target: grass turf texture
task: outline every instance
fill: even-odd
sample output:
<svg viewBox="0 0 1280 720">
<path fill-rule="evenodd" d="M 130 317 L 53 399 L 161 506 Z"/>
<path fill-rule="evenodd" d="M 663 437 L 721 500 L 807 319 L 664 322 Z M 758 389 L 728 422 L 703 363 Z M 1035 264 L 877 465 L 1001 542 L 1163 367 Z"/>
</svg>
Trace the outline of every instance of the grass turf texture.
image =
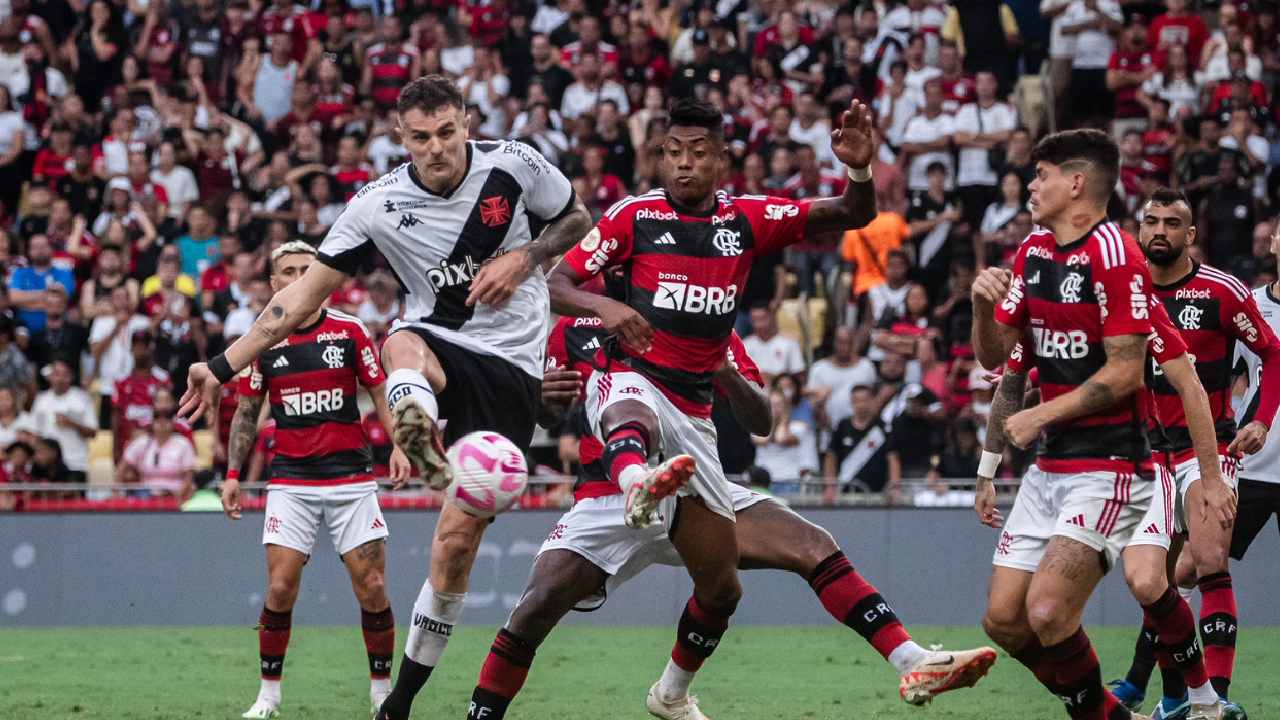
<svg viewBox="0 0 1280 720">
<path fill-rule="evenodd" d="M 258 685 L 256 635 L 250 628 L 105 628 L 0 630 L 0 719 L 13 720 L 64 718 L 238 718 L 255 698 Z M 1066 718 L 1063 710 L 1023 667 L 1003 655 L 979 687 L 942 696 L 928 709 L 909 708 L 898 699 L 896 674 L 855 634 L 842 627 L 743 627 L 733 628 L 693 686 L 706 712 L 714 718 L 753 719 L 944 718 L 951 720 L 1002 718 Z M 584 717 L 645 718 L 644 693 L 660 673 L 673 641 L 672 627 L 567 627 L 557 630 L 540 650 L 525 688 L 508 713 L 512 719 L 543 720 Z M 294 626 L 285 668 L 281 719 L 368 717 L 367 663 L 359 628 Z M 495 628 L 459 625 L 440 667 L 415 705 L 414 718 L 465 718 L 468 701 Z M 1274 693 L 1274 668 L 1280 665 L 1280 628 L 1246 628 L 1240 637 L 1232 695 L 1256 718 L 1280 717 L 1280 700 Z M 1094 628 L 1090 633 L 1102 659 L 1104 678 L 1120 677 L 1127 668 L 1136 630 L 1127 628 Z M 967 647 L 985 643 L 980 629 L 922 627 L 913 632 L 918 642 Z M 1154 674 L 1150 692 L 1158 693 L 1159 673 Z"/>
</svg>

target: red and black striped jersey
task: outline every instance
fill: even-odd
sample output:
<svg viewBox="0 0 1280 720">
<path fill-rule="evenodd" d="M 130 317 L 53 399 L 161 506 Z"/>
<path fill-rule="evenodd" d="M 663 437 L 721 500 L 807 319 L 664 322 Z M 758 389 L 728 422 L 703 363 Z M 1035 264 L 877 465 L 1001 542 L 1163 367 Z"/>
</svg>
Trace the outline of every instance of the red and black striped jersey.
<svg viewBox="0 0 1280 720">
<path fill-rule="evenodd" d="M 599 319 L 562 317 L 554 325 L 549 336 L 547 350 L 547 369 L 570 369 L 580 372 L 579 402 L 585 399 L 587 382 L 596 365 L 596 359 L 608 336 Z M 576 429 L 579 435 L 579 462 L 582 469 L 574 488 L 574 501 L 620 493 L 618 487 L 610 481 L 599 462 L 603 452 L 603 446 L 586 425 L 585 414 L 578 412 L 574 421 L 580 424 Z M 744 377 L 760 386 L 765 384 L 757 366 L 747 352 L 736 332 L 731 332 L 726 355 Z"/>
<path fill-rule="evenodd" d="M 1233 366 L 1239 341 L 1263 360 L 1259 407 L 1254 417 L 1270 427 L 1280 401 L 1280 360 L 1268 361 L 1280 354 L 1280 341 L 1263 318 L 1248 288 L 1237 279 L 1213 267 L 1196 263 L 1188 275 L 1173 284 L 1155 287 L 1155 294 L 1164 304 L 1186 343 L 1198 376 L 1209 398 L 1210 409 L 1220 443 L 1228 443 L 1235 437 L 1236 427 L 1232 404 Z M 1152 447 L 1172 453 L 1177 463 L 1194 456 L 1182 404 L 1175 390 L 1160 372 L 1156 372 L 1151 383 L 1164 432 L 1163 436 L 1151 435 Z"/>
<path fill-rule="evenodd" d="M 995 320 L 1024 332 L 1030 342 L 1030 354 L 1038 368 L 1042 397 L 1046 403 L 1081 386 L 1105 365 L 1104 338 L 1128 335 L 1150 336 L 1153 331 L 1149 295 L 1152 285 L 1145 260 L 1134 240 L 1110 221 L 1102 221 L 1078 240 L 1060 246 L 1051 231 L 1032 232 L 1020 247 L 1015 258 L 1012 283 L 1008 294 L 995 308 Z M 1121 399 L 1110 408 L 1046 428 L 1037 463 L 1045 472 L 1130 471 L 1149 468 L 1151 452 L 1146 434 L 1150 403 L 1146 393 L 1140 392 Z"/>
<path fill-rule="evenodd" d="M 276 431 L 271 483 L 287 485 L 337 485 L 371 481 L 372 459 L 359 413 L 357 397 L 358 387 L 373 388 L 385 381 L 376 348 L 366 327 L 355 317 L 327 308 L 316 323 L 299 329 L 255 360 L 250 374 L 242 379 L 241 394 L 267 397 Z"/>
<path fill-rule="evenodd" d="M 564 261 L 584 281 L 610 267 L 622 266 L 626 285 L 625 303 L 645 318 L 655 331 L 651 348 L 645 354 L 620 344 L 613 350 L 614 361 L 624 363 L 652 380 L 680 411 L 696 417 L 709 418 L 713 398 L 711 376 L 723 361 L 749 271 L 756 256 L 774 253 L 802 239 L 811 201 L 795 201 L 778 197 L 754 196 L 732 197 L 718 190 L 715 209 L 703 216 L 674 208 L 664 190 L 659 189 L 623 200 L 607 210 L 594 229 L 566 254 Z"/>
<path fill-rule="evenodd" d="M 371 96 L 380 107 L 387 108 L 394 107 L 399 96 L 400 91 L 411 79 L 410 75 L 414 61 L 420 53 L 416 47 L 407 43 L 388 44 L 380 42 L 367 50 L 365 62 L 369 67 L 372 75 Z"/>
</svg>

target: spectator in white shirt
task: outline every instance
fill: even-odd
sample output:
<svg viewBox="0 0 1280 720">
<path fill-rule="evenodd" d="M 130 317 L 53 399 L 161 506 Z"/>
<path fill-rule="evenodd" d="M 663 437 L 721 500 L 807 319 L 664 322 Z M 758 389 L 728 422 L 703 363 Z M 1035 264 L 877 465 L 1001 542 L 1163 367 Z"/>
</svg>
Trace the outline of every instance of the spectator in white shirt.
<svg viewBox="0 0 1280 720">
<path fill-rule="evenodd" d="M 356 314 L 359 320 L 364 323 L 375 337 L 381 337 L 401 313 L 401 303 L 397 297 L 395 281 L 387 272 L 379 270 L 372 274 L 367 282 L 368 295 L 360 305 Z"/>
<path fill-rule="evenodd" d="M 936 65 L 940 46 L 940 32 L 947 16 L 936 5 L 925 0 L 908 0 L 905 4 L 896 7 L 884 16 L 883 24 L 890 29 L 903 35 L 919 35 L 925 44 L 925 60 L 931 65 Z"/>
<path fill-rule="evenodd" d="M 581 115 L 594 110 L 601 100 L 610 99 L 617 104 L 619 112 L 624 115 L 629 114 L 630 108 L 626 92 L 622 85 L 612 80 L 602 79 L 600 58 L 596 52 L 583 50 L 574 71 L 577 80 L 566 89 L 562 101 L 560 113 L 564 119 L 575 119 Z"/>
<path fill-rule="evenodd" d="M 1070 107 L 1072 123 L 1076 126 L 1107 126 L 1113 112 L 1112 94 L 1106 85 L 1106 72 L 1112 55 L 1116 48 L 1116 37 L 1123 28 L 1123 15 L 1117 0 L 1074 0 L 1064 13 L 1062 32 L 1075 37 L 1075 52 L 1072 66 Z"/>
<path fill-rule="evenodd" d="M 947 189 L 953 189 L 954 163 L 951 151 L 951 144 L 955 130 L 954 117 L 942 111 L 944 97 L 941 82 L 935 78 L 925 83 L 925 94 L 924 111 L 909 121 L 904 132 L 902 150 L 909 158 L 907 182 L 909 192 L 923 192 L 929 189 L 927 169 L 935 161 L 946 167 L 948 180 Z"/>
<path fill-rule="evenodd" d="M 131 351 L 132 336 L 136 333 L 149 331 L 150 322 L 146 316 L 136 312 L 127 287 L 122 284 L 112 290 L 110 297 L 113 313 L 96 317 L 91 324 L 89 334 L 90 351 L 93 356 L 103 404 L 109 404 L 116 381 L 126 377 L 133 371 L 133 359 Z"/>
<path fill-rule="evenodd" d="M 786 374 L 800 376 L 805 370 L 804 358 L 799 343 L 795 340 L 779 333 L 776 317 L 767 306 L 753 307 L 750 313 L 752 334 L 742 341 L 749 356 L 757 363 L 766 385 L 772 385 L 773 379 L 779 375 Z"/>
<path fill-rule="evenodd" d="M 1067 101 L 1067 93 L 1070 88 L 1071 71 L 1076 47 L 1076 35 L 1063 33 L 1067 20 L 1066 10 L 1071 6 L 1073 0 L 1041 0 L 1039 8 L 1041 15 L 1046 19 L 1051 20 L 1049 52 L 1049 90 L 1053 100 L 1053 110 L 1058 127 L 1065 127 Z"/>
<path fill-rule="evenodd" d="M 173 143 L 165 142 L 160 145 L 157 154 L 158 166 L 152 171 L 150 177 L 152 182 L 164 188 L 168 199 L 168 216 L 180 222 L 185 218 L 190 204 L 198 201 L 200 197 L 197 182 L 193 172 L 189 168 L 176 163 L 176 149 Z"/>
<path fill-rule="evenodd" d="M 7 387 L 0 386 L 0 448 L 4 448 L 19 440 L 30 442 L 34 439 L 35 423 L 34 417 L 29 413 L 23 412 L 17 401 L 17 396 L 14 389 Z"/>
<path fill-rule="evenodd" d="M 957 175 L 958 192 L 966 221 L 972 228 L 980 225 L 985 208 L 996 199 L 998 178 L 990 163 L 990 153 L 993 148 L 1004 147 L 1017 125 L 1017 113 L 1010 104 L 996 101 L 998 82 L 993 72 L 981 71 L 976 74 L 976 102 L 963 105 L 955 117 L 955 142 L 959 148 L 959 167 Z"/>
<path fill-rule="evenodd" d="M 38 436 L 58 441 L 61 448 L 64 462 L 68 470 L 66 481 L 84 483 L 88 468 L 88 440 L 95 435 L 97 422 L 89 393 L 71 385 L 73 375 L 71 367 L 63 360 L 56 360 L 51 365 L 48 379 L 51 387 L 37 396 L 32 411 Z"/>
<path fill-rule="evenodd" d="M 510 80 L 501 70 L 501 61 L 496 52 L 485 46 L 477 46 L 473 63 L 467 69 L 458 82 L 458 88 L 467 104 L 474 104 L 479 108 L 485 119 L 480 128 L 480 133 L 483 137 L 500 138 L 505 136 L 507 124 L 505 104 L 510 88 Z"/>
<path fill-rule="evenodd" d="M 941 77 L 943 71 L 934 64 L 928 64 L 925 60 L 925 41 L 922 35 L 917 34 L 911 37 L 904 51 L 904 57 L 907 63 L 907 69 L 905 80 L 908 91 L 912 92 L 919 100 L 923 101 L 924 86 L 930 80 Z"/>
<path fill-rule="evenodd" d="M 830 122 L 822 116 L 823 106 L 818 103 L 811 92 L 803 92 L 796 99 L 796 115 L 790 125 L 788 135 L 792 141 L 812 148 L 819 163 L 828 168 L 838 167 L 838 163 L 831 149 L 831 129 Z"/>
<path fill-rule="evenodd" d="M 176 403 L 168 391 L 160 391 L 156 396 L 153 406 L 153 418 L 148 432 L 139 434 L 126 447 L 117 470 L 117 477 L 123 482 L 138 482 L 154 496 L 176 496 L 181 503 L 188 499 L 194 490 L 193 475 L 196 464 L 196 451 L 190 440 L 175 430 Z"/>
<path fill-rule="evenodd" d="M 810 398 L 821 427 L 832 428 L 840 421 L 852 414 L 850 391 L 855 385 L 873 385 L 877 377 L 876 369 L 871 361 L 864 357 L 858 357 L 854 354 L 855 340 L 855 330 L 848 325 L 835 328 L 833 340 L 833 354 L 814 363 L 808 374 L 808 383 L 804 392 Z"/>
<path fill-rule="evenodd" d="M 820 469 L 814 429 L 811 424 L 793 416 L 791 404 L 782 391 L 775 389 L 770 394 L 770 407 L 772 419 L 772 430 L 768 436 L 752 436 L 756 447 L 755 464 L 767 470 L 771 477 L 771 486 L 778 490 L 780 485 L 789 486 L 784 489 L 791 492 L 794 487 L 793 483 Z"/>
</svg>

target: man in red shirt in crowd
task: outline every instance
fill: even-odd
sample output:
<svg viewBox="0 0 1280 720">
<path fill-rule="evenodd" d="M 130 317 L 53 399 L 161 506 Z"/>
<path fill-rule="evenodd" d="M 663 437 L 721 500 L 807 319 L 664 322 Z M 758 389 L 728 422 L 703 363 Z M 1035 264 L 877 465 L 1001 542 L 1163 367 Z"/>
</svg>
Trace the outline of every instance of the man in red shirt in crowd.
<svg viewBox="0 0 1280 720">
<path fill-rule="evenodd" d="M 939 68 L 942 72 L 941 79 L 944 97 L 943 108 L 945 112 L 956 113 L 962 105 L 976 101 L 976 78 L 965 75 L 958 48 L 954 43 L 947 41 L 942 43 L 939 53 Z"/>
<path fill-rule="evenodd" d="M 401 88 L 420 74 L 420 53 L 417 47 L 405 41 L 402 25 L 399 18 L 393 15 L 383 18 L 381 29 L 381 42 L 370 47 L 366 55 L 361 87 L 362 95 L 371 96 L 376 105 L 384 111 L 395 107 Z"/>
<path fill-rule="evenodd" d="M 1156 55 L 1156 64 L 1164 66 L 1164 52 L 1170 45 L 1179 44 L 1186 46 L 1192 67 L 1198 67 L 1202 49 L 1209 37 L 1207 27 L 1203 19 L 1197 14 L 1188 11 L 1189 0 L 1165 0 L 1169 12 L 1156 16 L 1148 30 L 1147 45 Z"/>
<path fill-rule="evenodd" d="M 1140 18 L 1136 15 L 1121 34 L 1116 51 L 1111 54 L 1106 75 L 1107 88 L 1113 92 L 1115 104 L 1114 116 L 1120 126 L 1117 130 L 1121 135 L 1129 129 L 1140 129 L 1146 127 L 1148 114 L 1145 108 L 1137 99 L 1138 88 L 1157 71 L 1151 53 L 1147 46 L 1147 31 Z"/>
<path fill-rule="evenodd" d="M 345 134 L 338 142 L 337 163 L 330 168 L 329 173 L 345 201 L 349 201 L 362 187 L 376 177 L 374 169 L 362 161 L 363 150 L 359 137 Z"/>
<path fill-rule="evenodd" d="M 289 34 L 292 40 L 291 47 L 291 59 L 301 64 L 305 64 L 308 57 L 314 52 L 318 58 L 321 48 L 318 38 L 320 26 L 313 27 L 310 17 L 304 8 L 292 0 L 276 0 L 271 6 L 262 12 L 258 24 L 259 34 L 265 38 L 280 32 Z"/>
<path fill-rule="evenodd" d="M 593 15 L 584 15 L 578 22 L 578 40 L 564 46 L 561 52 L 561 65 L 572 72 L 585 52 L 594 52 L 599 58 L 602 69 L 602 77 L 611 78 L 616 76 L 619 62 L 619 55 L 617 47 L 604 41 L 600 19 Z"/>
<path fill-rule="evenodd" d="M 153 366 L 152 361 L 154 350 L 151 333 L 140 329 L 131 336 L 131 346 L 134 368 L 131 374 L 116 382 L 112 399 L 113 463 L 119 463 L 123 451 L 135 431 L 147 429 L 152 421 L 155 397 L 158 391 L 172 387 L 168 372 Z"/>
<path fill-rule="evenodd" d="M 628 83 L 634 82 L 661 87 L 667 87 L 672 75 L 672 67 L 667 58 L 654 50 L 654 41 L 648 29 L 643 24 L 635 23 L 630 28 L 627 38 L 627 45 L 619 63 L 621 80 Z"/>
</svg>

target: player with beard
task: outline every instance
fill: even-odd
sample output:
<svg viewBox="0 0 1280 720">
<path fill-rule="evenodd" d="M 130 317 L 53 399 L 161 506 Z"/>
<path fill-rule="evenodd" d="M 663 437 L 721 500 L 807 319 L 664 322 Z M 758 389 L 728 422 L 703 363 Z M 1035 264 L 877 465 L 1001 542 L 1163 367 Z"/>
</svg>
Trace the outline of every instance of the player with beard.
<svg viewBox="0 0 1280 720">
<path fill-rule="evenodd" d="M 694 674 L 719 643 L 741 596 L 732 496 L 717 455 L 715 431 L 710 416 L 715 371 L 722 366 L 741 295 L 753 260 L 811 236 L 865 226 L 875 215 L 875 198 L 869 165 L 876 149 L 871 111 L 855 100 L 832 135 L 832 151 L 850 169 L 850 181 L 841 197 L 797 201 L 765 196 L 732 197 L 716 189 L 729 166 L 722 114 L 706 102 L 682 99 L 673 106 L 659 161 L 663 187 L 616 203 L 553 271 L 549 279 L 553 312 L 568 316 L 600 318 L 611 338 L 597 358 L 597 368 L 588 381 L 587 424 L 604 446 L 602 462 L 610 480 L 622 489 L 626 525 L 638 529 L 647 528 L 656 512 L 693 580 L 694 592 L 680 620 L 677 640 L 663 678 L 651 688 L 648 708 L 664 717 L 689 717 L 695 706 L 687 691 Z M 623 302 L 580 290 L 577 286 L 604 270 L 620 265 L 628 282 Z M 872 612 L 863 622 L 881 624 L 886 612 Z M 666 457 L 665 461 L 650 467 L 650 458 Z M 531 648 L 525 647 L 520 657 L 531 658 Z"/>
<path fill-rule="evenodd" d="M 1186 587 L 1198 584 L 1202 595 L 1200 621 L 1205 660 L 1214 688 L 1222 698 L 1226 699 L 1234 663 L 1237 617 L 1228 559 L 1231 542 L 1235 484 L 1241 455 L 1255 453 L 1264 446 L 1269 427 L 1280 404 L 1280 344 L 1245 285 L 1221 270 L 1193 261 L 1188 250 L 1197 238 L 1192 211 L 1183 193 L 1163 188 L 1154 192 L 1145 207 L 1138 241 L 1150 265 L 1156 296 L 1163 302 L 1195 360 L 1196 371 L 1207 393 L 1219 441 L 1213 462 L 1222 470 L 1209 476 L 1202 472 L 1205 458 L 1196 458 L 1176 394 L 1158 374 L 1152 384 L 1165 433 L 1152 436 L 1153 448 L 1167 454 L 1181 498 L 1177 529 L 1188 534 L 1189 558 L 1180 559 L 1178 576 Z M 1256 408 L 1249 421 L 1238 430 L 1232 407 L 1233 368 L 1238 342 L 1260 358 L 1261 369 Z M 1125 679 L 1112 684 L 1118 698 L 1132 705 L 1142 704 L 1155 650 L 1150 640 L 1150 627 L 1144 627 L 1136 646 L 1134 663 Z M 1176 683 L 1166 683 L 1163 705 L 1167 711 L 1183 700 L 1183 688 Z M 1245 712 L 1236 704 L 1228 703 L 1226 718 L 1242 718 Z"/>
</svg>

